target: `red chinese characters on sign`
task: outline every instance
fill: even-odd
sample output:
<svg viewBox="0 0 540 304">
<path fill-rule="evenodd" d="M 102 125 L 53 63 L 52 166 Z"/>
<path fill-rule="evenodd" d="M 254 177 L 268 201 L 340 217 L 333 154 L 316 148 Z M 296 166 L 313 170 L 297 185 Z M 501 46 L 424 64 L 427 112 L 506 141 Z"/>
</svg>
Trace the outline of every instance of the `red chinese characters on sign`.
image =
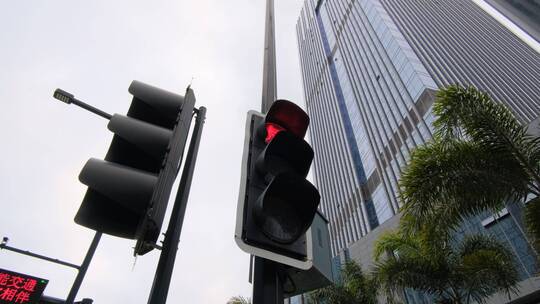
<svg viewBox="0 0 540 304">
<path fill-rule="evenodd" d="M 38 303 L 42 293 L 48 281 L 41 279 L 13 272 L 0 269 L 0 304 L 14 303 L 17 304 L 31 304 Z"/>
<path fill-rule="evenodd" d="M 35 287 L 37 283 L 36 279 L 29 278 L 25 278 L 18 276 L 12 276 L 8 274 L 4 273 L 0 273 L 0 299 L 6 301 L 13 301 L 13 303 L 22 303 L 24 304 L 29 303 L 30 297 L 30 292 L 34 292 Z"/>
</svg>

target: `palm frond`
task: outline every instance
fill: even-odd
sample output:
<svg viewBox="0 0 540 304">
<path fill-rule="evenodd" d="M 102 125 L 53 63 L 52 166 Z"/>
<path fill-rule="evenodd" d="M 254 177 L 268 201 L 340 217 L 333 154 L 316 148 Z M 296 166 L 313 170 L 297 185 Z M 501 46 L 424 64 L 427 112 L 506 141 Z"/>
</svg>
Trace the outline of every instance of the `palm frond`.
<svg viewBox="0 0 540 304">
<path fill-rule="evenodd" d="M 467 290 L 467 294 L 480 303 L 491 294 L 498 291 L 503 291 L 509 294 L 518 292 L 516 285 L 519 281 L 519 277 L 516 264 L 512 252 L 505 245 L 494 238 L 486 235 L 474 235 L 465 237 L 458 249 L 457 248 L 456 253 L 460 258 L 461 262 L 460 269 L 461 275 L 459 279 L 462 284 L 462 289 Z"/>
<path fill-rule="evenodd" d="M 491 294 L 500 290 L 510 293 L 516 292 L 516 286 L 518 279 L 517 268 L 510 250 L 494 238 L 484 235 L 467 236 L 459 241 L 455 239 L 450 239 L 446 234 L 438 234 L 436 229 L 425 228 L 413 234 L 407 234 L 402 231 L 386 233 L 376 243 L 376 254 L 379 258 L 374 269 L 374 274 L 381 286 L 387 294 L 394 294 L 401 288 L 412 288 L 432 295 L 436 301 L 443 302 L 448 300 L 470 298 L 481 304 Z M 386 259 L 382 259 L 381 255 L 385 250 L 391 253 Z"/>
<path fill-rule="evenodd" d="M 530 179 L 534 180 L 536 184 L 540 184 L 540 176 L 538 172 L 538 157 L 540 149 L 540 141 L 534 137 L 527 134 L 527 126 L 518 121 L 508 107 L 493 101 L 488 94 L 479 91 L 472 87 L 451 86 L 439 91 L 433 110 L 437 118 L 434 123 L 435 131 L 435 137 L 439 139 L 464 139 L 471 140 L 489 149 L 501 157 L 515 160 L 527 173 Z"/>
<path fill-rule="evenodd" d="M 540 197 L 537 197 L 529 202 L 526 207 L 525 216 L 525 220 L 529 234 L 533 237 L 536 250 L 540 252 Z"/>
<path fill-rule="evenodd" d="M 374 269 L 374 275 L 380 283 L 387 295 L 395 294 L 401 288 L 407 287 L 424 291 L 430 294 L 437 295 L 443 293 L 447 286 L 448 276 L 450 272 L 448 262 L 446 258 L 448 255 L 444 239 L 447 235 L 437 235 L 429 230 L 422 230 L 413 235 L 401 232 L 388 232 L 382 235 L 377 241 L 375 245 L 375 254 L 377 263 Z M 385 260 L 381 258 L 384 252 L 389 253 Z"/>
<path fill-rule="evenodd" d="M 232 297 L 227 303 L 228 304 L 251 304 L 251 300 L 250 298 L 246 298 L 241 296 L 234 296 L 236 297 Z"/>
<path fill-rule="evenodd" d="M 382 234 L 377 240 L 374 247 L 374 253 L 375 261 L 380 261 L 383 255 L 387 253 L 394 253 L 399 251 L 400 254 L 407 255 L 421 255 L 421 247 L 420 240 L 413 238 L 409 237 L 408 235 L 393 231 L 387 231 Z"/>
<path fill-rule="evenodd" d="M 327 304 L 354 304 L 358 303 L 373 304 L 377 303 L 377 282 L 368 275 L 363 272 L 360 266 L 354 261 L 349 261 L 344 264 L 342 270 L 342 279 L 337 283 L 315 291 L 310 293 L 309 297 L 312 302 L 321 302 Z"/>
<path fill-rule="evenodd" d="M 363 272 L 359 264 L 353 261 L 347 261 L 342 270 L 342 276 L 343 280 L 342 285 L 349 294 L 355 299 L 355 303 L 376 303 L 377 289 L 377 282 Z"/>
<path fill-rule="evenodd" d="M 412 153 L 409 165 L 405 169 L 400 179 L 401 199 L 403 203 L 404 223 L 415 226 L 432 221 L 439 221 L 443 215 L 446 223 L 449 227 L 454 227 L 461 222 L 462 218 L 488 210 L 498 209 L 504 206 L 504 202 L 509 199 L 522 199 L 529 191 L 529 186 L 527 174 L 522 168 L 510 160 L 490 151 L 484 147 L 473 142 L 453 139 L 443 141 L 434 141 L 418 148 Z"/>
<path fill-rule="evenodd" d="M 402 288 L 410 288 L 420 290 L 435 295 L 439 294 L 446 289 L 447 271 L 440 271 L 439 265 L 432 264 L 431 261 L 403 256 L 400 256 L 399 259 L 388 259 L 375 265 L 374 272 L 383 289 L 389 294 L 396 294 Z"/>
<path fill-rule="evenodd" d="M 528 156 L 530 160 L 531 166 L 532 168 L 536 168 L 536 174 L 540 175 L 540 137 L 538 136 L 536 137 L 531 135 L 527 135 L 529 144 L 530 145 L 529 149 L 530 153 Z M 540 193 L 537 193 L 537 195 L 540 195 Z"/>
<path fill-rule="evenodd" d="M 309 297 L 311 301 L 318 302 L 323 301 L 328 304 L 353 304 L 354 300 L 353 296 L 341 285 L 331 285 L 318 290 L 311 293 Z"/>
</svg>

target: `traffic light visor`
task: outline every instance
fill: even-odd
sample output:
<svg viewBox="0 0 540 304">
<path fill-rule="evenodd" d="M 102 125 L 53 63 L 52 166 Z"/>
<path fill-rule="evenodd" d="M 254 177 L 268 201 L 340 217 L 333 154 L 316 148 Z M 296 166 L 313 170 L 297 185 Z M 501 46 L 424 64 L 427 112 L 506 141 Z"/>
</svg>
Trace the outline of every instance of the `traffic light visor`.
<svg viewBox="0 0 540 304">
<path fill-rule="evenodd" d="M 297 105 L 287 100 L 278 100 L 273 103 L 266 116 L 265 123 L 267 134 L 265 141 L 268 143 L 279 131 L 286 130 L 301 138 L 305 136 L 309 123 L 309 115 Z M 267 137 L 273 134 L 270 138 Z"/>
</svg>

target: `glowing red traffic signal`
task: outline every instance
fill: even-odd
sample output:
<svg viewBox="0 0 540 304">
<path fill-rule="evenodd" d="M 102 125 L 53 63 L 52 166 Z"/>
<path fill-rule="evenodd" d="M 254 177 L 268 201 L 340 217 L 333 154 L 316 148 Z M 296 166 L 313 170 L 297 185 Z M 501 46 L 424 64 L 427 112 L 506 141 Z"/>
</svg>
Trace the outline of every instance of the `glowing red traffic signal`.
<svg viewBox="0 0 540 304">
<path fill-rule="evenodd" d="M 286 129 L 277 124 L 273 123 L 265 123 L 266 134 L 265 141 L 267 144 L 280 132 L 285 130 Z"/>
<path fill-rule="evenodd" d="M 305 111 L 295 104 L 286 100 L 278 100 L 273 103 L 266 116 L 265 121 L 266 124 L 274 124 L 292 133 L 300 138 L 304 138 L 309 124 L 309 117 Z"/>
<path fill-rule="evenodd" d="M 241 248 L 255 255 L 270 259 L 279 255 L 279 262 L 306 270 L 310 264 L 311 257 L 307 249 L 309 245 L 305 234 L 313 222 L 320 200 L 320 193 L 306 178 L 313 159 L 313 150 L 304 139 L 309 123 L 309 117 L 298 105 L 286 100 L 279 100 L 274 102 L 266 115 L 250 112 L 246 124 L 246 136 L 242 169 L 243 173 L 240 192 L 238 217 L 240 217 L 237 228 L 237 241 Z"/>
</svg>

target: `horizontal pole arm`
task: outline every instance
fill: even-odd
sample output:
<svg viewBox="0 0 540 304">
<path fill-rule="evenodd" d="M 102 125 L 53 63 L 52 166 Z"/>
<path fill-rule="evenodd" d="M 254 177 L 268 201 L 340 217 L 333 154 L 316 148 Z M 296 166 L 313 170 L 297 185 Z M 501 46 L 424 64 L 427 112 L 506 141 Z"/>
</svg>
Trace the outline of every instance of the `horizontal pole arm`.
<svg viewBox="0 0 540 304">
<path fill-rule="evenodd" d="M 112 115 L 105 112 L 92 106 L 81 101 L 74 98 L 73 103 L 74 104 L 93 113 L 103 117 L 109 120 L 112 118 Z"/>
<path fill-rule="evenodd" d="M 15 252 L 21 254 L 33 257 L 51 262 L 59 264 L 79 270 L 81 266 L 67 262 L 56 259 L 51 258 L 38 254 L 28 251 L 23 250 L 9 246 L 5 244 L 0 244 L 0 249 L 3 249 Z"/>
<path fill-rule="evenodd" d="M 93 113 L 103 117 L 109 120 L 112 118 L 112 115 L 105 112 L 101 110 L 83 102 L 75 98 L 74 95 L 68 92 L 61 89 L 56 89 L 53 95 L 54 98 L 63 102 L 67 104 L 74 104 L 80 107 Z"/>
</svg>

